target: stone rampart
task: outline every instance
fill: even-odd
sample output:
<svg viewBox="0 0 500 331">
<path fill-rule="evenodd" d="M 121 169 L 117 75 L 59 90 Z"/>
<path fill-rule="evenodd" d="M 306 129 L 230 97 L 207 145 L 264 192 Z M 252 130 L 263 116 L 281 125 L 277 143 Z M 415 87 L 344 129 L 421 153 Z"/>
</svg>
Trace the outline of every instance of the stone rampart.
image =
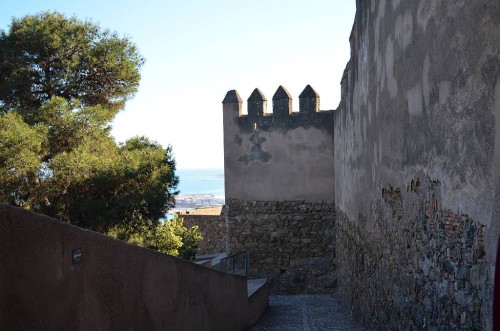
<svg viewBox="0 0 500 331">
<path fill-rule="evenodd" d="M 291 294 L 304 293 L 331 293 L 336 287 L 337 279 L 335 257 L 335 211 L 333 203 L 321 202 L 291 201 L 243 201 L 235 199 L 228 199 L 226 207 L 226 215 L 228 223 L 228 250 L 232 254 L 244 251 L 249 251 L 250 276 L 268 276 L 271 293 Z"/>
<path fill-rule="evenodd" d="M 495 246 L 500 227 L 500 125 L 500 36 L 499 23 L 500 3 L 495 0 L 481 1 L 358 1 L 356 17 L 351 36 L 351 57 L 342 80 L 342 101 L 334 116 L 334 141 L 335 200 L 340 216 L 337 221 L 337 262 L 339 266 L 339 290 L 343 297 L 366 323 L 380 329 L 482 329 L 491 330 L 491 299 Z"/>
<path fill-rule="evenodd" d="M 308 217 L 296 224 L 287 223 L 288 233 L 275 220 L 289 219 L 289 209 L 283 210 L 281 204 L 334 200 L 338 216 L 334 224 L 322 228 L 323 233 L 334 230 L 332 265 L 338 266 L 339 291 L 356 316 L 374 329 L 491 329 L 492 284 L 497 242 L 500 232 L 500 47 L 500 4 L 497 0 L 477 1 L 397 0 L 357 1 L 357 13 L 350 38 L 351 56 L 341 81 L 341 100 L 336 111 L 318 112 L 317 94 L 309 87 L 302 93 L 300 117 L 294 118 L 286 90 L 280 87 L 273 98 L 273 115 L 266 113 L 267 99 L 256 89 L 248 100 L 248 116 L 241 116 L 241 100 L 236 91 L 229 91 L 223 103 L 227 209 L 230 249 L 249 248 L 254 251 L 254 263 L 261 259 L 266 262 L 258 267 L 279 280 L 275 288 L 293 292 L 293 283 L 276 273 L 281 267 L 287 275 L 297 256 L 315 257 L 314 248 L 303 246 L 290 258 L 272 254 L 269 247 L 293 250 L 290 233 L 310 233 L 311 227 Z"/>
<path fill-rule="evenodd" d="M 341 80 L 341 99 L 338 109 L 320 114 L 314 90 L 305 88 L 301 101 L 302 120 L 293 119 L 287 91 L 280 87 L 273 98 L 273 115 L 266 113 L 267 99 L 256 89 L 248 100 L 249 116 L 241 116 L 241 99 L 235 91 L 229 91 L 223 103 L 227 208 L 230 248 L 235 249 L 249 247 L 255 251 L 254 263 L 270 274 L 277 274 L 272 266 L 285 265 L 283 275 L 289 272 L 293 260 L 272 254 L 266 247 L 290 247 L 290 233 L 309 233 L 311 224 L 306 220 L 297 224 L 285 224 L 289 231 L 278 231 L 277 243 L 270 245 L 271 237 L 282 225 L 273 221 L 290 218 L 293 202 L 335 201 L 338 218 L 329 228 L 337 234 L 331 240 L 335 249 L 331 263 L 338 266 L 339 292 L 356 316 L 375 329 L 491 329 L 492 280 L 495 265 L 496 245 L 500 232 L 500 68 L 500 4 L 497 0 L 477 1 L 432 0 L 410 1 L 393 0 L 367 1 L 357 0 L 357 13 L 350 38 L 351 56 Z M 293 283 L 278 275 L 278 288 L 286 292 L 293 287 Z M 300 253 L 311 259 L 318 245 L 302 246 Z M 285 210 L 280 209 L 283 204 L 291 203 Z M 257 258 L 266 262 L 259 265 Z"/>
<path fill-rule="evenodd" d="M 226 252 L 226 224 L 224 214 L 216 215 L 188 215 L 184 214 L 179 216 L 184 219 L 184 225 L 188 228 L 194 226 L 198 226 L 198 230 L 204 239 L 199 243 L 198 254 L 203 255 Z"/>
</svg>

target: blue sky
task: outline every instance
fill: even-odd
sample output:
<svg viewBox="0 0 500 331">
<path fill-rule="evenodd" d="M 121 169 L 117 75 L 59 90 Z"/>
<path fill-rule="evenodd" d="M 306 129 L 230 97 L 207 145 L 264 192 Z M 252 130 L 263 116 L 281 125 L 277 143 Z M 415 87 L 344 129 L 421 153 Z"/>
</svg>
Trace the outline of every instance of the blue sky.
<svg viewBox="0 0 500 331">
<path fill-rule="evenodd" d="M 286 87 L 294 100 L 294 109 L 298 111 L 298 95 L 308 83 L 321 95 L 321 109 L 336 109 L 340 96 L 340 79 L 350 54 L 348 40 L 355 13 L 355 0 L 264 0 L 242 1 L 217 0 L 167 1 L 98 0 L 75 1 L 51 0 L 12 0 L 3 2 L 0 14 L 0 29 L 7 29 L 12 18 L 48 10 L 61 12 L 84 20 L 89 19 L 103 27 L 127 36 L 135 43 L 146 60 L 138 93 L 117 116 L 113 124 L 113 134 L 119 142 L 137 135 L 145 135 L 165 145 L 172 145 L 178 168 L 203 168 L 223 166 L 222 100 L 228 90 L 236 89 L 244 101 L 256 86 L 268 97 L 270 107 L 272 96 L 280 84 Z"/>
</svg>

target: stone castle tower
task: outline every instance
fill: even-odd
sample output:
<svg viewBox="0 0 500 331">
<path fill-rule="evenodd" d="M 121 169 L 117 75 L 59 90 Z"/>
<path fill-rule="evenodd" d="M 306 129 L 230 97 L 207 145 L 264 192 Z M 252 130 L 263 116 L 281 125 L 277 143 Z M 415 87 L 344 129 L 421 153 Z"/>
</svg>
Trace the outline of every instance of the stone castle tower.
<svg viewBox="0 0 500 331">
<path fill-rule="evenodd" d="M 491 329 L 491 305 L 497 241 L 500 230 L 500 83 L 500 2 L 493 0 L 478 2 L 445 0 L 395 1 L 357 1 L 356 17 L 350 38 L 351 57 L 341 80 L 342 101 L 334 111 L 319 111 L 319 96 L 309 85 L 300 96 L 300 110 L 296 113 L 291 110 L 291 96 L 281 85 L 273 97 L 273 111 L 268 113 L 266 97 L 256 88 L 248 99 L 248 116 L 241 116 L 242 100 L 236 91 L 229 91 L 223 101 L 226 194 L 225 235 L 226 249 L 231 252 L 249 251 L 253 273 L 270 276 L 273 290 L 279 293 L 328 292 L 336 287 L 357 318 L 363 318 L 374 329 L 398 329 L 403 325 L 411 329 Z"/>
</svg>

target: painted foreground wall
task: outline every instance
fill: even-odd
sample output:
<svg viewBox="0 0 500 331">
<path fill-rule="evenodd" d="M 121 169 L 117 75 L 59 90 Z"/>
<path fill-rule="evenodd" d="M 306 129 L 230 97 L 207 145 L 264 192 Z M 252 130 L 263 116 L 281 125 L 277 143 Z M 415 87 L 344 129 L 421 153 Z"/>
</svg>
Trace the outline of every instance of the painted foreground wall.
<svg viewBox="0 0 500 331">
<path fill-rule="evenodd" d="M 358 316 L 377 329 L 397 328 L 402 325 L 419 329 L 491 329 L 491 300 L 495 247 L 500 225 L 500 2 L 493 0 L 480 1 L 432 0 L 411 1 L 400 0 L 358 1 L 356 18 L 351 37 L 351 60 L 342 81 L 343 98 L 334 118 L 334 139 L 335 201 L 339 210 L 337 217 L 337 262 L 339 266 L 339 290 Z"/>
<path fill-rule="evenodd" d="M 267 306 L 267 291 L 263 288 L 247 300 L 246 278 L 227 274 L 193 264 L 180 259 L 123 243 L 91 231 L 84 230 L 41 215 L 10 206 L 0 204 L 0 330 L 240 330 L 250 326 L 257 321 Z M 80 263 L 72 264 L 72 250 L 76 248 L 81 248 L 83 255 Z"/>
</svg>

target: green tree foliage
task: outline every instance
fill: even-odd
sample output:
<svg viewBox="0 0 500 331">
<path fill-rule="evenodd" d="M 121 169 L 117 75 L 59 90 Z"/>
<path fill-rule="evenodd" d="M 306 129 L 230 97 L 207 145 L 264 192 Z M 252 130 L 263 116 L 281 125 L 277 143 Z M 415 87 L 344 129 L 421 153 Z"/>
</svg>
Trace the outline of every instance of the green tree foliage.
<svg viewBox="0 0 500 331">
<path fill-rule="evenodd" d="M 30 197 L 31 188 L 37 185 L 39 181 L 38 173 L 41 168 L 43 151 L 46 144 L 45 128 L 39 125 L 33 126 L 27 125 L 19 114 L 13 112 L 0 115 L 0 201 L 4 201 L 12 205 L 24 206 Z"/>
<path fill-rule="evenodd" d="M 178 253 L 184 242 L 194 245 L 192 230 L 183 229 L 174 231 L 178 225 L 174 222 L 167 229 L 159 221 L 173 205 L 178 182 L 172 150 L 144 137 L 137 137 L 117 145 L 110 134 L 110 122 L 136 90 L 140 79 L 139 70 L 143 62 L 134 45 L 126 38 L 122 38 L 89 22 L 83 22 L 73 18 L 69 19 L 58 13 L 43 13 L 13 20 L 9 31 L 0 31 L 0 201 L 46 214 L 76 225 L 105 233 L 117 228 L 128 229 L 128 239 L 145 235 L 154 228 L 158 241 L 156 246 L 160 251 Z M 174 238 L 174 244 L 159 238 Z M 175 235 L 160 235 L 167 230 Z"/>
<path fill-rule="evenodd" d="M 38 109 L 36 117 L 31 115 L 32 126 L 25 122 L 21 113 L 14 109 L 0 115 L 0 182 L 0 201 L 23 207 L 52 216 L 75 225 L 103 232 L 116 224 L 140 224 L 144 222 L 157 222 L 174 204 L 174 196 L 178 180 L 175 174 L 175 164 L 170 146 L 165 149 L 160 145 L 144 137 L 133 138 L 118 147 L 109 133 L 109 129 L 99 117 L 101 106 L 85 107 L 76 109 L 67 101 L 61 98 L 54 97 Z"/>
<path fill-rule="evenodd" d="M 162 223 L 145 225 L 145 223 L 135 228 L 128 225 L 119 225 L 110 229 L 107 234 L 115 238 L 120 239 L 129 243 L 153 249 L 160 252 L 180 257 L 189 260 L 194 260 L 195 255 L 202 237 L 198 232 L 198 227 L 194 226 L 188 229 L 183 225 L 183 219 L 176 216 L 173 220 L 167 220 Z"/>
<path fill-rule="evenodd" d="M 69 19 L 58 13 L 44 13 L 12 20 L 9 32 L 4 31 L 0 32 L 0 99 L 6 109 L 16 107 L 28 112 L 37 109 L 54 96 L 58 96 L 70 101 L 78 100 L 85 106 L 104 105 L 109 120 L 123 107 L 125 102 L 137 89 L 140 78 L 139 69 L 144 62 L 133 43 L 126 38 L 120 38 L 117 34 L 100 28 L 91 22 L 83 22 L 73 18 Z"/>
</svg>

